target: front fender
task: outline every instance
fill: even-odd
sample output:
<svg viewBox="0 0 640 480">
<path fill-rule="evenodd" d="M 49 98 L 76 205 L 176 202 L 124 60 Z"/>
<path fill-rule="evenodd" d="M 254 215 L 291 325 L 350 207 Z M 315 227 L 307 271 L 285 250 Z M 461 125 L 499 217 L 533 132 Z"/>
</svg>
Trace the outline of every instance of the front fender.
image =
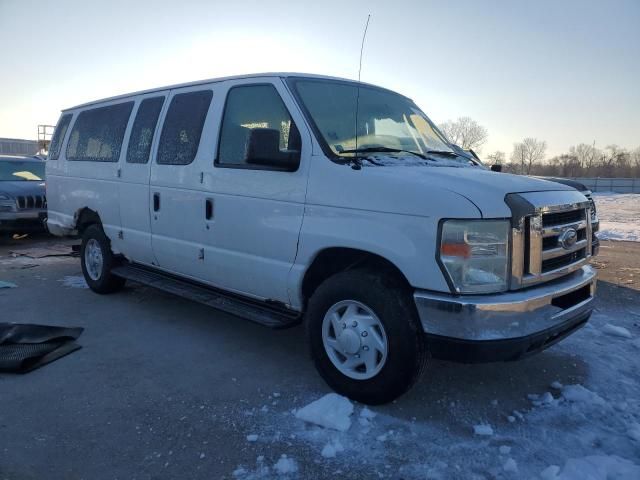
<svg viewBox="0 0 640 480">
<path fill-rule="evenodd" d="M 440 292 L 449 292 L 449 287 L 436 261 L 437 234 L 439 217 L 430 217 L 376 212 L 364 210 L 308 205 L 305 210 L 297 256 L 289 278 L 289 288 L 291 304 L 294 308 L 302 306 L 304 301 L 301 286 L 306 271 L 320 251 L 330 248 L 350 248 L 381 256 L 393 264 L 403 273 L 410 285 L 416 288 Z M 477 210 L 469 208 L 470 214 Z"/>
</svg>

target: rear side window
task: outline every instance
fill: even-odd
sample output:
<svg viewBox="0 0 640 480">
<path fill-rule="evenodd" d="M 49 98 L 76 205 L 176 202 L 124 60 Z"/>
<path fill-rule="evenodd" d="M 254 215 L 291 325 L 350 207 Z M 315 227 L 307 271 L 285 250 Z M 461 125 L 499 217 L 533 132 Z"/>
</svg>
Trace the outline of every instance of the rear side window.
<svg viewBox="0 0 640 480">
<path fill-rule="evenodd" d="M 59 157 L 62 145 L 72 117 L 72 114 L 64 114 L 61 118 L 57 125 L 53 136 L 51 141 L 48 158 L 52 160 L 57 160 Z"/>
<path fill-rule="evenodd" d="M 190 164 L 194 159 L 197 152 L 204 123 L 211 101 L 213 93 L 211 90 L 205 90 L 174 95 L 165 118 L 159 145 L 157 160 L 157 164 L 176 165 L 183 165 Z"/>
<path fill-rule="evenodd" d="M 280 159 L 288 159 L 291 170 L 300 159 L 300 135 L 297 128 L 276 89 L 271 85 L 236 86 L 230 90 L 227 96 L 221 130 L 217 165 L 241 168 L 254 168 L 262 165 L 275 167 Z M 262 157 L 269 161 L 262 162 Z"/>
<path fill-rule="evenodd" d="M 126 163 L 135 163 L 146 164 L 148 161 L 152 142 L 157 123 L 158 118 L 164 102 L 164 97 L 155 97 L 143 100 L 138 109 L 131 133 L 127 151 Z"/>
<path fill-rule="evenodd" d="M 127 102 L 120 104 L 86 110 L 80 113 L 73 127 L 67 147 L 67 160 L 73 161 L 118 162 L 124 135 L 134 102 Z"/>
</svg>

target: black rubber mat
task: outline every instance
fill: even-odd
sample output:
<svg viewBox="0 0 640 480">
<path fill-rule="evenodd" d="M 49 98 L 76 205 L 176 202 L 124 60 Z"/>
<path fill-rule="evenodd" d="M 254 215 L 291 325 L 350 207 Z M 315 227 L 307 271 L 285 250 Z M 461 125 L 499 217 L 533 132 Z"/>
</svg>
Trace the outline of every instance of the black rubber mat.
<svg viewBox="0 0 640 480">
<path fill-rule="evenodd" d="M 81 348 L 75 341 L 84 330 L 80 328 L 72 328 L 26 324 L 0 323 L 0 372 L 26 373 L 47 364 Z"/>
</svg>

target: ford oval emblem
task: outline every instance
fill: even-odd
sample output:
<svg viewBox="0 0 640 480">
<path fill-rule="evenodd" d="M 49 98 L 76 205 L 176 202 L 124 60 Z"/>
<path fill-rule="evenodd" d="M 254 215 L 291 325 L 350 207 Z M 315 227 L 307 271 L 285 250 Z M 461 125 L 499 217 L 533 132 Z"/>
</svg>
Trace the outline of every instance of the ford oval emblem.
<svg viewBox="0 0 640 480">
<path fill-rule="evenodd" d="M 576 244 L 578 235 L 577 236 L 577 231 L 573 228 L 568 228 L 562 232 L 558 238 L 558 242 L 561 247 L 566 250 L 570 249 Z"/>
</svg>

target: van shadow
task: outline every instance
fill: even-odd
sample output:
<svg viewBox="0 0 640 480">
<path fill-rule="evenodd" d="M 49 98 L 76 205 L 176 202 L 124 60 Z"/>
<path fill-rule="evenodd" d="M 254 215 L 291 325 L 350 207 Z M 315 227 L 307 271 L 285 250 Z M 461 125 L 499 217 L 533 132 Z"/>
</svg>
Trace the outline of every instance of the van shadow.
<svg viewBox="0 0 640 480">
<path fill-rule="evenodd" d="M 309 354 L 304 329 L 301 325 L 285 330 L 273 330 L 146 287 L 135 286 L 127 289 L 126 297 L 151 309 L 149 317 L 153 324 L 143 328 L 164 330 L 163 341 L 171 340 L 170 367 L 181 370 L 180 383 L 186 388 L 197 387 L 199 396 L 218 395 L 232 382 L 242 383 L 241 392 L 249 398 L 261 392 L 285 391 L 289 397 L 309 398 L 318 397 L 331 391 L 316 372 Z M 410 391 L 395 402 L 377 408 L 382 412 L 406 420 L 427 421 L 433 424 L 460 425 L 481 421 L 502 422 L 515 410 L 522 411 L 532 408 L 528 394 L 541 394 L 550 390 L 550 384 L 557 381 L 563 384 L 584 383 L 591 368 L 584 357 L 558 345 L 571 341 L 572 336 L 548 350 L 516 362 L 468 365 L 435 360 L 431 360 L 422 377 Z M 631 296 L 640 306 L 640 292 L 602 282 L 600 288 L 603 294 L 596 302 L 596 309 L 609 309 L 622 296 Z M 574 336 L 589 334 L 581 329 Z M 163 355 L 154 359 L 162 362 Z"/>
</svg>

